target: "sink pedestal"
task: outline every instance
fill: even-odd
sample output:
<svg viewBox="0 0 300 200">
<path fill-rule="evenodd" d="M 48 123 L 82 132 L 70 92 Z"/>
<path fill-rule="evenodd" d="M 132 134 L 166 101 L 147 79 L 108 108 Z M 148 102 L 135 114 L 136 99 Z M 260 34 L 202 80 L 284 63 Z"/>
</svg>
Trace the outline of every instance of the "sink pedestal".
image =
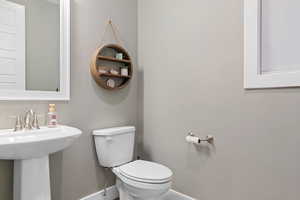
<svg viewBox="0 0 300 200">
<path fill-rule="evenodd" d="M 49 167 L 49 156 L 44 157 L 25 160 L 15 160 L 14 163 L 14 200 L 51 200 L 50 184 Z"/>
</svg>

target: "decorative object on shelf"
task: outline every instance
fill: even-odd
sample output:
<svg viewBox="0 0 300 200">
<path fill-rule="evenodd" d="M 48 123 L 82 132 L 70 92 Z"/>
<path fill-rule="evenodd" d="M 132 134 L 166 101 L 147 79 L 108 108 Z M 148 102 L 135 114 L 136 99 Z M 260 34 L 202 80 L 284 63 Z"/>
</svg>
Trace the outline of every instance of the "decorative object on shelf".
<svg viewBox="0 0 300 200">
<path fill-rule="evenodd" d="M 100 74 L 104 74 L 109 73 L 109 68 L 107 67 L 100 67 L 99 66 L 98 71 Z"/>
<path fill-rule="evenodd" d="M 119 75 L 119 72 L 117 70 L 113 69 L 111 69 L 110 72 L 112 75 Z"/>
<path fill-rule="evenodd" d="M 128 76 L 128 68 L 126 67 L 122 67 L 121 70 L 121 75 L 124 76 Z"/>
<path fill-rule="evenodd" d="M 112 79 L 108 79 L 107 82 L 107 86 L 111 88 L 115 88 L 116 84 L 114 80 Z"/>
<path fill-rule="evenodd" d="M 105 44 L 96 50 L 92 60 L 90 68 L 91 74 L 96 83 L 103 88 L 109 90 L 114 90 L 121 89 L 128 85 L 132 77 L 133 71 L 132 66 L 132 62 L 129 53 L 122 46 L 121 40 L 117 36 L 117 30 L 110 19 L 106 27 L 103 36 L 103 38 L 105 34 L 108 26 L 110 26 L 113 34 L 118 44 Z"/>
<path fill-rule="evenodd" d="M 116 59 L 122 60 L 123 58 L 123 53 L 116 53 L 116 57 L 115 55 Z"/>
<path fill-rule="evenodd" d="M 103 69 L 99 69 L 99 73 L 104 74 L 109 73 L 107 71 Z"/>
</svg>

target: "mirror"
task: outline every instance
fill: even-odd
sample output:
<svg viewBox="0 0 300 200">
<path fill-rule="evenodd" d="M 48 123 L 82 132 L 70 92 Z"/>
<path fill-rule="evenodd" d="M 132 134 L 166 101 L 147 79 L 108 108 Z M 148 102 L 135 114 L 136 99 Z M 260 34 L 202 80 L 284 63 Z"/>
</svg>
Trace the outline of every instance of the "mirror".
<svg viewBox="0 0 300 200">
<path fill-rule="evenodd" d="M 9 99 L 48 100 L 69 100 L 69 45 L 70 33 L 69 0 L 0 0 L 0 98 L 5 100 Z"/>
<path fill-rule="evenodd" d="M 261 1 L 261 47 L 261 72 L 267 74 L 298 71 L 300 70 L 300 61 L 298 53 L 299 52 L 300 42 L 299 36 L 300 32 L 300 28 L 294 25 L 298 22 L 299 11 L 300 5 L 300 1 L 296 0 L 284 0 L 280 1 L 266 0 Z"/>
<path fill-rule="evenodd" d="M 244 83 L 244 88 L 248 89 L 265 88 L 275 88 L 296 87 L 300 87 L 300 60 L 298 54 L 300 43 L 299 35 L 300 29 L 297 25 L 298 21 L 300 4 L 299 0 L 280 0 L 276 1 L 272 0 L 244 0 Z"/>
</svg>

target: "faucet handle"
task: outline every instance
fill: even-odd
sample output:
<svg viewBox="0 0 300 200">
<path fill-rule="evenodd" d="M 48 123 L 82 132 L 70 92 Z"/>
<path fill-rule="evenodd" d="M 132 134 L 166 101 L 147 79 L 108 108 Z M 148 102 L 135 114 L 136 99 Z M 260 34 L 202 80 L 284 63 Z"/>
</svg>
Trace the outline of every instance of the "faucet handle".
<svg viewBox="0 0 300 200">
<path fill-rule="evenodd" d="M 14 130 L 14 132 L 23 130 L 23 118 L 20 116 L 16 116 L 16 120 Z"/>
<path fill-rule="evenodd" d="M 23 121 L 23 117 L 19 115 L 11 115 L 13 116 L 9 116 L 9 118 L 14 120 L 14 126 L 13 130 L 14 132 L 23 130 L 24 125 Z"/>
<path fill-rule="evenodd" d="M 34 111 L 33 115 L 32 128 L 36 129 L 40 129 L 38 120 L 38 116 Z"/>
</svg>

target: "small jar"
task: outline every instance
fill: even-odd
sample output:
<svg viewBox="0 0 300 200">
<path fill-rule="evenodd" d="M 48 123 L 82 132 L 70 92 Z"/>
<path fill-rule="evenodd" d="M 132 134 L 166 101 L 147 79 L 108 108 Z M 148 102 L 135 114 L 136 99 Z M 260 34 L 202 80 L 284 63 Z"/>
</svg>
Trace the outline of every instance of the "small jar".
<svg viewBox="0 0 300 200">
<path fill-rule="evenodd" d="M 123 53 L 117 53 L 115 57 L 117 59 L 122 60 L 123 58 Z"/>
<path fill-rule="evenodd" d="M 121 75 L 124 76 L 128 76 L 129 72 L 128 74 L 128 68 L 127 67 L 123 67 L 122 69 L 121 67 Z"/>
</svg>

